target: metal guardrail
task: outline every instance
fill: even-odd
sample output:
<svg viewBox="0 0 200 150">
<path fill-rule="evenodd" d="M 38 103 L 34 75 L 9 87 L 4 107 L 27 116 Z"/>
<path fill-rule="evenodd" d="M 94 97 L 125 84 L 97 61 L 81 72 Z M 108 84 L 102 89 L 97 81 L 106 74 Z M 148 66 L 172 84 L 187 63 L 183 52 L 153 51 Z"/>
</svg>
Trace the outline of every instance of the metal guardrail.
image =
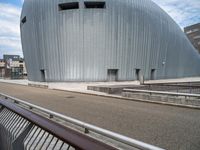
<svg viewBox="0 0 200 150">
<path fill-rule="evenodd" d="M 171 84 L 167 83 L 163 84 L 153 83 L 155 84 L 145 84 L 142 86 L 134 87 L 134 89 L 144 90 L 161 91 L 175 92 L 180 93 L 185 93 L 196 94 L 200 94 L 200 83 L 183 83 L 185 84 L 179 83 L 175 83 Z M 127 88 L 130 89 L 132 88 Z"/>
<path fill-rule="evenodd" d="M 59 150 L 63 149 L 78 150 L 91 150 L 95 149 L 100 150 L 117 150 L 117 149 L 102 142 L 96 140 L 90 137 L 80 133 L 67 127 L 61 125 L 51 120 L 41 116 L 37 114 L 27 110 L 7 101 L 0 99 L 0 105 L 2 106 L 0 116 L 0 121 L 1 129 L 5 134 L 1 134 L 0 149 L 7 150 L 20 150 L 27 149 L 31 150 L 40 149 L 48 149 Z"/>
<path fill-rule="evenodd" d="M 166 86 L 175 86 L 190 87 L 200 87 L 200 81 L 186 82 L 180 82 L 175 81 L 171 82 L 167 82 L 155 83 L 157 82 L 153 83 L 147 83 L 149 82 L 146 83 L 145 81 L 144 85 L 159 85 L 163 86 L 161 85 Z"/>
<path fill-rule="evenodd" d="M 62 120 L 80 127 L 84 129 L 85 129 L 86 133 L 91 131 L 100 135 L 104 136 L 113 140 L 115 140 L 124 144 L 126 144 L 133 147 L 133 148 L 137 148 L 143 150 L 162 150 L 164 149 L 148 144 L 145 143 L 128 137 L 112 132 L 95 126 L 69 117 L 63 115 L 46 109 L 36 105 L 29 103 L 13 97 L 9 96 L 5 94 L 0 93 L 0 96 L 6 98 L 4 99 L 9 99 L 11 100 L 18 105 L 23 105 L 27 106 L 30 110 L 39 110 L 39 111 L 49 115 L 49 118 L 58 118 Z M 51 128 L 51 130 L 45 128 L 45 126 L 43 126 L 44 129 L 50 132 L 52 132 L 50 131 L 55 129 Z M 43 121 L 41 120 L 36 123 L 37 124 L 41 122 Z M 1 101 L 0 101 L 1 103 L 3 102 Z M 62 133 L 61 131 L 60 134 Z M 34 121 L 33 119 L 32 121 Z M 93 147 L 92 149 L 94 149 Z M 5 103 L 4 104 L 5 106 Z M 41 124 L 40 125 L 41 127 Z"/>
<path fill-rule="evenodd" d="M 156 94 L 168 95 L 179 96 L 191 97 L 195 97 L 200 98 L 200 94 L 196 94 L 184 93 L 170 92 L 163 91 L 159 91 L 145 90 L 131 89 L 123 89 L 124 92 L 130 92 L 141 93 Z"/>
</svg>

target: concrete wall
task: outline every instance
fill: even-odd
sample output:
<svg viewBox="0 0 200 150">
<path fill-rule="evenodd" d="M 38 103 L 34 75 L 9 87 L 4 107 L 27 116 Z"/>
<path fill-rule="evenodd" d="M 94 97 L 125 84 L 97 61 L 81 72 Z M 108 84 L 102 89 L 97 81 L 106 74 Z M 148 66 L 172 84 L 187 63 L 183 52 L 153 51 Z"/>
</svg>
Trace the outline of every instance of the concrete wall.
<svg viewBox="0 0 200 150">
<path fill-rule="evenodd" d="M 122 96 L 135 99 L 148 100 L 158 102 L 162 102 L 171 103 L 189 106 L 200 106 L 200 99 L 198 98 L 193 97 L 177 96 L 172 96 L 160 94 L 154 94 L 148 95 L 150 94 L 140 93 L 141 94 L 137 93 L 128 92 L 124 92 L 123 91 Z"/>
</svg>

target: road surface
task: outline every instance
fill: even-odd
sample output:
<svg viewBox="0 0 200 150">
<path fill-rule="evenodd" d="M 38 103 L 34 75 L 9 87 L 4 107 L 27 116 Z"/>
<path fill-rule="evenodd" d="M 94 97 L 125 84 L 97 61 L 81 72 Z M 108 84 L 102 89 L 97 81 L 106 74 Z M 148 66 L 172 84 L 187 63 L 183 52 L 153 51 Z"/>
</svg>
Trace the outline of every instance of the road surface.
<svg viewBox="0 0 200 150">
<path fill-rule="evenodd" d="M 68 92 L 44 89 L 24 86 L 4 83 L 0 83 L 0 92 L 25 100 L 32 103 L 66 115 L 97 126 L 131 137 L 135 139 L 167 149 L 174 150 L 200 150 L 200 110 L 184 108 L 154 104 L 110 98 L 80 94 Z"/>
</svg>

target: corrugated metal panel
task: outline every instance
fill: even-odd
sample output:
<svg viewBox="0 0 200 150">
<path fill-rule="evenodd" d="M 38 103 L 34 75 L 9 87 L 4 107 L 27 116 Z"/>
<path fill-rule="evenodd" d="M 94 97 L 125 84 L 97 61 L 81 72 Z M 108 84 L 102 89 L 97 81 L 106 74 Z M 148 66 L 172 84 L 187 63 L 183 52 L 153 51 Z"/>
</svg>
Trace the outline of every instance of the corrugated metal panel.
<svg viewBox="0 0 200 150">
<path fill-rule="evenodd" d="M 107 69 L 119 69 L 118 76 L 119 80 L 136 80 L 135 69 L 141 69 L 141 73 L 144 75 L 145 79 L 150 79 L 151 69 L 156 69 L 155 76 L 156 79 L 196 76 L 200 75 L 200 60 L 199 56 L 184 34 L 178 26 L 166 13 L 150 0 L 105 0 L 106 4 L 106 9 L 88 9 L 84 8 L 84 0 L 25 0 L 21 17 L 27 16 L 27 22 L 21 26 L 22 45 L 28 72 L 29 80 L 38 81 L 42 81 L 42 74 L 40 70 L 45 70 L 46 81 L 107 81 Z M 81 8 L 71 10 L 59 11 L 57 4 L 67 2 L 78 2 Z"/>
</svg>

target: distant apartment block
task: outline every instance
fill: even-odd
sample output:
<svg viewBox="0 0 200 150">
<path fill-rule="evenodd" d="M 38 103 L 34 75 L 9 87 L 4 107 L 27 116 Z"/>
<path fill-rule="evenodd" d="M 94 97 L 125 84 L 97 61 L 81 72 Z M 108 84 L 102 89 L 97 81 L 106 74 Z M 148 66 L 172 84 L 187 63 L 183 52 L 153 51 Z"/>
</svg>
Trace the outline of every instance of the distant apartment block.
<svg viewBox="0 0 200 150">
<path fill-rule="evenodd" d="M 22 58 L 18 55 L 3 55 L 3 59 L 0 59 L 0 77 L 3 78 L 7 78 L 16 79 L 23 78 L 27 73 L 25 65 L 24 59 Z"/>
<path fill-rule="evenodd" d="M 184 31 L 187 36 L 193 45 L 198 51 L 200 54 L 200 23 L 196 24 L 195 24 L 184 28 Z"/>
</svg>

